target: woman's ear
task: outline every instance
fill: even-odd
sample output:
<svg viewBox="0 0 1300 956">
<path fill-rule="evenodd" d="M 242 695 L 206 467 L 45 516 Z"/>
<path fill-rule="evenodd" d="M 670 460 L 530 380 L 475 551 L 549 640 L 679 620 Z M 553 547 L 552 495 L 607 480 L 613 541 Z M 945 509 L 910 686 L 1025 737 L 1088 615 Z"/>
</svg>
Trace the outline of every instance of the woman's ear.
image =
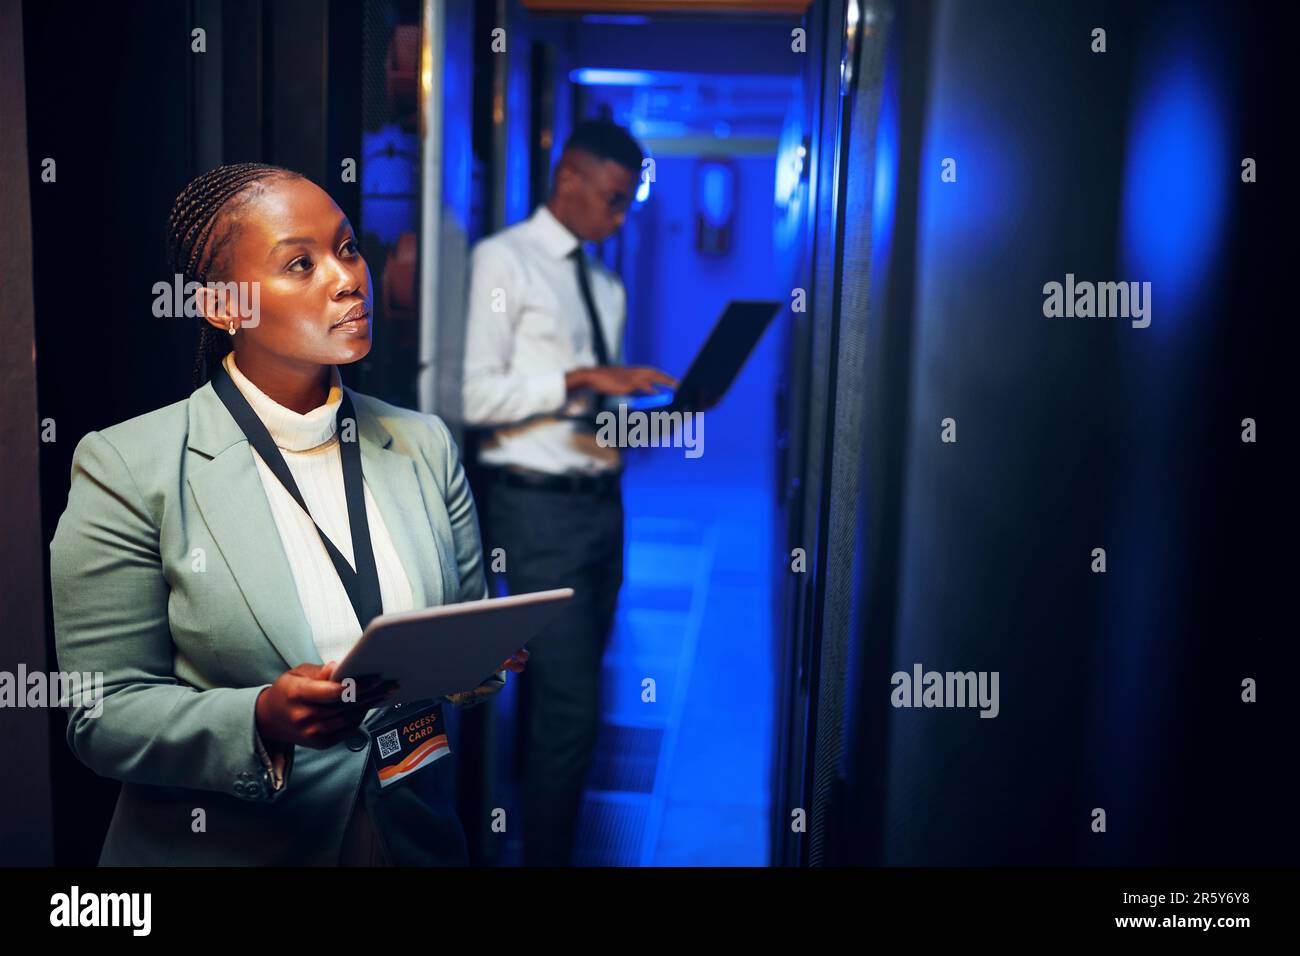
<svg viewBox="0 0 1300 956">
<path fill-rule="evenodd" d="M 240 327 L 240 316 L 237 299 L 225 286 L 234 286 L 234 283 L 211 282 L 199 286 L 194 293 L 194 298 L 198 312 L 210 325 L 221 331 L 229 331 L 231 321 L 236 320 L 236 330 Z"/>
</svg>

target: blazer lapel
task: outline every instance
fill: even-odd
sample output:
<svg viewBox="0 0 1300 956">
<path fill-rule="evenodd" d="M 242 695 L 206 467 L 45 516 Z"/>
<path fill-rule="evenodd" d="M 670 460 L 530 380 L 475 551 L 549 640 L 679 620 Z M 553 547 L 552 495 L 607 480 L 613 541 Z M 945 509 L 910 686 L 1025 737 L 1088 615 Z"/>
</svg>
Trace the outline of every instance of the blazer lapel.
<svg viewBox="0 0 1300 956">
<path fill-rule="evenodd" d="M 412 459 L 389 450 L 394 438 L 369 407 L 366 399 L 349 389 L 358 418 L 358 432 L 364 476 L 410 582 L 414 609 L 441 605 L 444 597 L 443 567 Z"/>
<path fill-rule="evenodd" d="M 297 596 L 296 586 L 253 456 L 251 446 L 209 383 L 193 393 L 189 402 L 189 448 L 211 460 L 205 465 L 192 468 L 188 481 L 201 514 L 259 626 L 290 668 L 305 662 L 322 663 L 307 620 Z"/>
<path fill-rule="evenodd" d="M 189 448 L 208 459 L 206 464 L 192 468 L 188 480 L 200 512 L 257 623 L 290 668 L 303 662 L 322 663 L 308 622 L 297 597 L 296 586 L 254 458 L 251 446 L 209 383 L 204 385 L 189 400 Z M 367 405 L 365 398 L 349 390 L 356 412 L 363 474 L 409 580 L 414 608 L 441 605 L 445 591 L 442 566 L 412 459 L 389 450 L 394 438 Z"/>
</svg>

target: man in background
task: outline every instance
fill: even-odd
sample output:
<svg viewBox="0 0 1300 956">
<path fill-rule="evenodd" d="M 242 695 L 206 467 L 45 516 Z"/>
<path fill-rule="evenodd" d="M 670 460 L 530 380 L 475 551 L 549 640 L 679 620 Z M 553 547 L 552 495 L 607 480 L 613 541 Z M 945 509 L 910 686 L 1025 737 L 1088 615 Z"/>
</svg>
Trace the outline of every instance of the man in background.
<svg viewBox="0 0 1300 956">
<path fill-rule="evenodd" d="M 480 445 L 485 541 L 489 565 L 495 548 L 504 550 L 506 581 L 511 594 L 572 586 L 576 595 L 558 619 L 530 643 L 530 662 L 521 682 L 524 752 L 524 864 L 569 865 L 580 803 L 600 721 L 602 656 L 612 627 L 623 567 L 623 523 L 619 449 L 596 443 L 595 418 L 601 395 L 654 394 L 656 386 L 676 383 L 657 369 L 620 366 L 627 297 L 620 279 L 584 253 L 583 242 L 601 242 L 620 228 L 638 185 L 644 151 L 624 129 L 605 119 L 579 123 L 563 149 L 549 197 L 528 219 L 479 242 L 472 253 L 463 390 L 465 424 L 489 430 Z"/>
</svg>

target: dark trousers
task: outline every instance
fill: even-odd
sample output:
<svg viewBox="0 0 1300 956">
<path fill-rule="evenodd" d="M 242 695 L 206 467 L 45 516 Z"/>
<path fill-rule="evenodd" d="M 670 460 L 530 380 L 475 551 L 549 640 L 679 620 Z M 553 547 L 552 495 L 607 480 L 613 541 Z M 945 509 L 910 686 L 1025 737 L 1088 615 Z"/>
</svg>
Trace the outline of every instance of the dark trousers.
<svg viewBox="0 0 1300 956">
<path fill-rule="evenodd" d="M 603 494 L 518 488 L 488 479 L 485 522 L 488 566 L 493 567 L 493 548 L 504 548 L 506 584 L 512 594 L 572 586 L 576 594 L 558 618 L 528 644 L 530 656 L 520 684 L 521 740 L 524 752 L 524 865 L 567 865 L 571 864 L 578 812 L 600 722 L 602 658 L 612 627 L 623 571 L 623 508 L 618 485 Z"/>
<path fill-rule="evenodd" d="M 446 755 L 414 774 L 386 787 L 380 787 L 373 755 L 368 763 L 356 807 L 344 836 L 340 865 L 363 866 L 467 866 L 469 862 L 465 833 L 455 807 L 454 762 L 456 754 Z"/>
</svg>

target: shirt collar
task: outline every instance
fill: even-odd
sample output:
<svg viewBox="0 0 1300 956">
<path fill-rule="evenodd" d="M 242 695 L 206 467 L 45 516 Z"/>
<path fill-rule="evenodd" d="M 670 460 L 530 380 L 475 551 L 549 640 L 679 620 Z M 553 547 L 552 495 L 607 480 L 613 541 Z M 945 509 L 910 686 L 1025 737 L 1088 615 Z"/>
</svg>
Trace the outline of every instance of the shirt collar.
<svg viewBox="0 0 1300 956">
<path fill-rule="evenodd" d="M 341 378 L 337 366 L 331 366 L 331 383 L 326 402 L 305 414 L 300 414 L 278 403 L 264 393 L 238 370 L 233 351 L 223 358 L 223 365 L 234 382 L 266 427 L 278 448 L 290 451 L 302 451 L 322 445 L 334 436 L 336 429 L 336 416 L 342 397 Z"/>
<path fill-rule="evenodd" d="M 538 240 L 546 251 L 559 259 L 565 258 L 581 246 L 581 241 L 551 213 L 548 207 L 543 203 L 537 207 L 529 220 Z"/>
</svg>

